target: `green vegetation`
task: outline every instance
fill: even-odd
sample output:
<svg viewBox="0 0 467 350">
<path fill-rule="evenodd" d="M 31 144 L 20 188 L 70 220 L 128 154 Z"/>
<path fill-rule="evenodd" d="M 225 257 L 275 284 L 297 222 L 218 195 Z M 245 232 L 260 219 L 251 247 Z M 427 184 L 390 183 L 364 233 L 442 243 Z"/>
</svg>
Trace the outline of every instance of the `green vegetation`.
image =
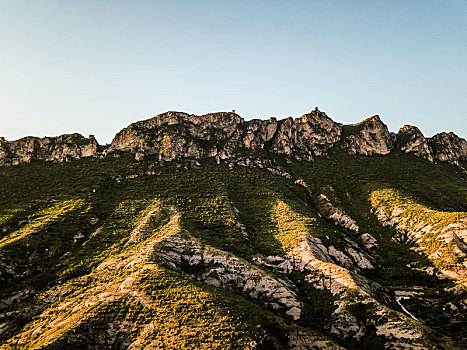
<svg viewBox="0 0 467 350">
<path fill-rule="evenodd" d="M 68 200 L 55 204 L 48 208 L 38 211 L 31 215 L 26 219 L 27 221 L 22 228 L 8 235 L 0 240 L 0 249 L 5 246 L 36 232 L 43 230 L 49 225 L 60 218 L 61 216 L 65 215 L 69 212 L 74 210 L 83 205 L 83 200 Z M 11 218 L 12 216 L 6 215 L 3 219 L 4 222 Z M 10 212 L 15 212 L 15 210 L 10 210 Z"/>
<path fill-rule="evenodd" d="M 439 269 L 458 270 L 464 268 L 463 263 L 465 259 L 465 254 L 461 251 L 455 249 L 456 236 L 454 232 L 445 237 L 440 237 L 446 234 L 444 231 L 448 227 L 461 225 L 465 226 L 467 222 L 467 212 L 444 212 L 433 210 L 417 203 L 412 199 L 402 195 L 394 190 L 388 189 L 373 191 L 370 196 L 370 200 L 374 209 L 381 208 L 388 219 L 395 219 L 398 225 L 416 237 L 412 240 L 425 251 L 424 252 L 433 263 L 435 267 Z"/>
<path fill-rule="evenodd" d="M 0 322 L 8 324 L 8 329 L 0 334 L 0 346 L 5 349 L 22 348 L 52 349 L 65 348 L 86 348 L 91 341 L 118 348 L 134 343 L 136 348 L 237 349 L 286 349 L 291 332 L 299 332 L 334 341 L 351 348 L 380 348 L 383 340 L 371 326 L 359 343 L 334 337 L 329 331 L 329 321 L 336 308 L 336 296 L 307 282 L 305 271 L 294 271 L 284 276 L 271 267 L 257 265 L 268 273 L 296 286 L 297 296 L 302 304 L 302 318 L 297 321 L 258 304 L 248 296 L 208 285 L 159 265 L 151 256 L 154 243 L 176 232 L 174 216 L 179 215 L 179 225 L 204 244 L 235 255 L 253 264 L 257 256 L 285 256 L 308 235 L 316 236 L 327 246 L 345 251 L 350 240 L 362 252 L 372 256 L 374 269 L 357 269 L 353 271 L 390 289 L 424 288 L 427 292 L 437 290 L 446 303 L 457 300 L 453 294 L 442 289 L 454 287 L 454 282 L 407 267 L 408 262 L 417 266 L 440 268 L 442 263 L 451 264 L 454 260 L 448 246 L 436 262 L 411 250 L 409 245 L 394 242 L 395 228 L 381 226 L 372 210 L 382 204 L 389 211 L 394 206 L 405 206 L 405 215 L 424 221 L 431 220 L 434 227 L 441 227 L 465 218 L 467 207 L 466 175 L 457 167 L 444 164 L 434 165 L 410 155 L 396 154 L 387 156 L 359 157 L 339 155 L 317 158 L 315 162 L 286 162 L 285 157 L 276 159 L 278 165 L 292 175 L 291 179 L 275 175 L 265 169 L 217 164 L 212 160 L 175 162 L 164 164 L 151 157 L 137 163 L 132 155 L 122 154 L 116 158 L 88 159 L 63 163 L 34 162 L 30 164 L 0 168 L 0 300 L 16 300 L 1 305 Z M 325 194 L 336 207 L 342 210 L 358 223 L 359 232 L 350 231 L 320 216 L 317 210 L 320 194 Z M 366 249 L 360 236 L 368 232 L 377 239 L 377 247 Z M 429 324 L 443 334 L 462 340 L 464 336 L 435 323 Z M 401 311 L 395 303 L 376 293 L 377 301 Z M 349 308 L 353 314 L 367 317 L 370 307 L 366 305 L 362 310 Z M 438 247 L 434 236 L 427 244 L 428 254 Z M 431 320 L 436 312 L 423 308 L 424 320 Z M 294 182 L 299 178 L 306 182 L 308 189 Z"/>
</svg>

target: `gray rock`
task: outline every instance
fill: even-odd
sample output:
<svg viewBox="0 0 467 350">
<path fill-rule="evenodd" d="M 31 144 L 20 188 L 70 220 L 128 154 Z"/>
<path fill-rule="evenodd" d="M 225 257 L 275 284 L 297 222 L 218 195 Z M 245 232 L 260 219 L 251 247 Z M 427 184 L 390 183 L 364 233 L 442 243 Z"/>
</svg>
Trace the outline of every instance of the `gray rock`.
<svg viewBox="0 0 467 350">
<path fill-rule="evenodd" d="M 445 161 L 459 165 L 461 161 L 467 161 L 467 142 L 453 133 L 448 133 L 442 132 L 428 139 L 428 142 L 433 150 L 434 154 L 434 158 L 441 161 Z"/>
<path fill-rule="evenodd" d="M 88 138 L 75 134 L 41 138 L 33 137 L 26 137 L 16 141 L 8 141 L 0 137 L 0 165 L 27 163 L 33 160 L 64 161 L 92 156 L 99 157 L 113 156 L 118 157 L 120 151 L 133 153 L 136 160 L 144 160 L 146 155 L 156 156 L 160 161 L 171 161 L 179 159 L 190 159 L 213 158 L 219 163 L 225 161 L 230 165 L 258 166 L 263 167 L 271 164 L 271 155 L 283 155 L 290 159 L 312 161 L 317 157 L 327 155 L 332 148 L 356 155 L 385 155 L 397 149 L 423 157 L 430 161 L 438 160 L 460 165 L 462 161 L 467 161 L 467 142 L 453 133 L 440 133 L 431 138 L 426 139 L 417 127 L 405 125 L 396 135 L 390 131 L 377 115 L 353 125 L 345 125 L 335 122 L 324 113 L 316 108 L 312 111 L 296 119 L 290 117 L 280 120 L 276 118 L 245 120 L 233 111 L 211 113 L 199 116 L 175 111 L 166 112 L 149 119 L 133 123 L 116 134 L 109 148 L 98 153 L 98 143 L 92 135 Z"/>
<path fill-rule="evenodd" d="M 185 232 L 172 235 L 157 243 L 154 249 L 154 258 L 171 268 L 185 273 L 194 278 L 210 285 L 229 289 L 248 296 L 257 300 L 264 305 L 275 310 L 281 311 L 296 320 L 300 318 L 302 306 L 295 293 L 284 281 L 279 281 L 260 269 L 233 255 L 203 244 Z"/>
<path fill-rule="evenodd" d="M 418 128 L 414 126 L 408 125 L 404 125 L 399 131 L 397 135 L 399 146 L 401 150 L 407 153 L 413 153 L 430 161 L 434 161 L 433 153 L 429 145 L 427 140 Z"/>
<path fill-rule="evenodd" d="M 332 121 L 325 113 L 315 110 L 296 119 L 290 118 L 279 121 L 274 117 L 267 120 L 254 119 L 250 121 L 246 121 L 237 114 L 224 112 L 212 113 L 200 116 L 190 115 L 180 112 L 167 112 L 150 119 L 135 123 L 119 132 L 115 137 L 111 146 L 111 151 L 128 151 L 139 153 L 158 155 L 161 160 L 168 161 L 184 158 L 192 158 L 215 157 L 217 161 L 235 158 L 243 151 L 262 150 L 264 154 L 271 152 L 278 154 L 282 154 L 303 160 L 312 160 L 316 156 L 324 154 L 340 139 L 341 125 Z"/>
<path fill-rule="evenodd" d="M 376 115 L 356 124 L 345 126 L 345 132 L 343 136 L 343 146 L 349 153 L 367 155 L 379 154 L 384 155 L 390 153 L 394 148 L 396 138 L 394 134 L 389 132 L 387 126 L 383 123 L 378 115 Z"/>
<path fill-rule="evenodd" d="M 61 162 L 79 158 L 92 156 L 97 153 L 98 143 L 92 134 L 88 139 L 79 134 L 67 134 L 62 136 L 41 138 L 35 137 L 25 137 L 15 141 L 7 141 L 0 137 L 0 165 L 14 165 L 24 163 L 28 163 L 34 160 L 55 161 Z"/>
</svg>

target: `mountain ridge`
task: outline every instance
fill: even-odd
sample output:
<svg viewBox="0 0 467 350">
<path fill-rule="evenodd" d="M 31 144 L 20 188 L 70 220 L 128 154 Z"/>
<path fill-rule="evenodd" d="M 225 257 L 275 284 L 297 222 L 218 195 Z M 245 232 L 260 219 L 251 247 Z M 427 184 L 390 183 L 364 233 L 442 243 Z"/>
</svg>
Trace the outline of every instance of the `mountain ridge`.
<svg viewBox="0 0 467 350">
<path fill-rule="evenodd" d="M 452 132 L 441 132 L 427 139 L 416 126 L 405 125 L 397 133 L 391 132 L 378 115 L 373 116 L 354 124 L 342 124 L 334 121 L 324 113 L 316 109 L 297 118 L 290 117 L 279 120 L 275 118 L 245 120 L 234 111 L 209 113 L 200 116 L 176 111 L 165 112 L 148 119 L 134 122 L 117 133 L 108 147 L 99 145 L 92 134 L 87 138 L 79 134 L 67 134 L 54 137 L 25 137 L 15 141 L 10 141 L 0 138 L 0 165 L 11 165 L 29 162 L 33 160 L 64 161 L 86 157 L 101 157 L 112 156 L 121 151 L 134 153 L 137 160 L 149 155 L 156 156 L 162 161 L 168 161 L 184 158 L 215 158 L 217 162 L 237 159 L 245 156 L 268 161 L 270 153 L 282 155 L 297 160 L 311 161 L 320 156 L 325 156 L 337 150 L 352 154 L 361 154 L 366 155 L 379 154 L 383 155 L 398 151 L 414 154 L 430 161 L 444 161 L 458 165 L 467 159 L 467 142 Z"/>
</svg>

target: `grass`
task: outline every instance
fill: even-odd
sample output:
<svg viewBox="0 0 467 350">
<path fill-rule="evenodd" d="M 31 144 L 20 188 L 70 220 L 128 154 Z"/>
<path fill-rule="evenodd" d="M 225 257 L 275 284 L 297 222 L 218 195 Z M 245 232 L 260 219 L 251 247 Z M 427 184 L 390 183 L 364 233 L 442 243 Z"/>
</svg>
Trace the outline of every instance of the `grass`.
<svg viewBox="0 0 467 350">
<path fill-rule="evenodd" d="M 466 255 L 455 250 L 455 238 L 450 236 L 448 241 L 441 236 L 444 234 L 443 230 L 447 227 L 464 222 L 464 227 L 467 220 L 467 212 L 445 212 L 434 210 L 418 203 L 414 199 L 405 196 L 391 189 L 383 189 L 371 192 L 370 197 L 371 204 L 374 209 L 381 208 L 389 219 L 394 218 L 398 225 L 415 237 L 413 240 L 415 244 L 422 248 L 424 252 L 433 263 L 436 268 L 456 271 L 464 269 L 463 263 Z"/>
<path fill-rule="evenodd" d="M 188 348 L 249 348 L 254 340 L 260 348 L 285 348 L 289 332 L 297 329 L 321 335 L 335 307 L 332 296 L 305 283 L 303 274 L 295 272 L 287 276 L 298 288 L 298 295 L 303 304 L 304 318 L 297 323 L 263 308 L 248 298 L 205 285 L 153 263 L 139 262 L 129 269 L 117 268 L 131 257 L 137 257 L 147 243 L 170 233 L 170 207 L 180 213 L 180 225 L 203 243 L 236 255 L 250 262 L 257 255 L 285 255 L 308 233 L 318 237 L 328 246 L 344 249 L 349 239 L 375 258 L 375 268 L 360 272 L 367 277 L 390 288 L 422 286 L 435 289 L 449 287 L 450 283 L 408 268 L 406 263 L 416 261 L 425 266 L 437 264 L 391 240 L 396 231 L 390 227 L 382 227 L 371 212 L 370 196 L 389 187 L 401 194 L 400 201 L 415 208 L 431 208 L 448 216 L 438 218 L 437 225 L 441 226 L 459 218 L 458 212 L 467 212 L 467 190 L 465 174 L 458 168 L 447 164 L 434 165 L 411 155 L 400 154 L 366 157 L 336 155 L 317 158 L 315 162 L 288 162 L 281 156 L 275 160 L 294 178 L 290 179 L 271 174 L 268 170 L 237 166 L 232 169 L 209 160 L 202 161 L 199 166 L 189 160 L 164 164 L 150 157 L 136 163 L 131 155 L 122 154 L 116 158 L 88 159 L 64 163 L 34 162 L 30 164 L 0 168 L 0 258 L 0 298 L 7 298 L 21 291 L 29 291 L 16 302 L 6 307 L 1 313 L 12 312 L 7 320 L 0 315 L 0 322 L 8 322 L 12 330 L 0 336 L 3 348 L 35 343 L 40 348 L 86 347 L 86 341 L 108 341 L 105 334 L 112 333 L 116 348 L 130 341 L 141 341 L 141 348 L 163 344 Z M 318 215 L 319 196 L 323 192 L 334 205 L 356 220 L 360 228 L 358 233 L 340 227 Z M 129 275 L 134 277 L 134 288 L 145 296 L 154 307 L 146 308 L 126 294 L 107 301 L 102 295 L 115 290 Z M 161 208 L 156 220 L 147 222 L 148 233 L 134 244 L 126 244 L 138 225 L 156 206 Z M 372 251 L 366 251 L 360 237 L 361 233 L 371 233 L 379 245 Z M 370 332 L 363 341 L 369 348 L 382 340 Z M 73 309 L 87 297 L 98 302 L 79 311 Z M 300 177 L 308 184 L 308 190 L 293 182 Z M 450 252 L 447 248 L 440 261 L 448 261 Z M 60 317 L 66 322 L 62 325 L 52 323 Z M 446 293 L 447 302 L 455 299 Z"/>
</svg>

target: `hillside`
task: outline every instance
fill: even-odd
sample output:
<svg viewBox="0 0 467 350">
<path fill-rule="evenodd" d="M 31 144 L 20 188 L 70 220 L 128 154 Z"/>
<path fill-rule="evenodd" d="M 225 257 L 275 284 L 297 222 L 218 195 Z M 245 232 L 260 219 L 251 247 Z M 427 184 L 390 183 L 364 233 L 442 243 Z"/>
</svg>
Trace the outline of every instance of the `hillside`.
<svg viewBox="0 0 467 350">
<path fill-rule="evenodd" d="M 234 113 L 216 113 L 198 117 L 178 112 L 169 112 L 129 126 L 117 134 L 110 146 L 99 146 L 93 137 L 85 138 L 77 134 L 44 139 L 27 138 L 16 141 L 0 140 L 0 320 L 0 348 L 4 349 L 166 349 L 464 349 L 467 342 L 467 171 L 467 142 L 450 132 L 425 138 L 415 126 L 404 126 L 397 134 L 391 133 L 377 115 L 353 126 L 337 123 L 316 109 L 300 118 L 245 121 Z"/>
</svg>

